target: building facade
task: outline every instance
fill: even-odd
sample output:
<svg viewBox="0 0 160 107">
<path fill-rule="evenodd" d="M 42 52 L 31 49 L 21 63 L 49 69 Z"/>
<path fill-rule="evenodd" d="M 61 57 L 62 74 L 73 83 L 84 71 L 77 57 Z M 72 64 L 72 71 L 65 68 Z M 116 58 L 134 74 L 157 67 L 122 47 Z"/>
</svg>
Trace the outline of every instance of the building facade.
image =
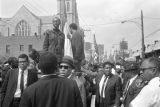
<svg viewBox="0 0 160 107">
<path fill-rule="evenodd" d="M 72 23 L 77 23 L 75 24 L 79 25 L 79 21 L 77 8 L 77 4 L 76 0 L 65 0 L 65 9 L 67 17 L 67 20 L 69 24 Z M 59 15 L 61 17 L 64 13 L 63 12 L 64 8 L 63 4 L 63 0 L 57 0 L 57 15 Z"/>
<path fill-rule="evenodd" d="M 42 50 L 43 42 L 45 37 L 43 35 L 44 32 L 49 29 L 52 29 L 53 25 L 52 24 L 52 20 L 54 16 L 41 16 L 37 16 L 33 13 L 26 7 L 23 5 L 15 14 L 13 17 L 9 18 L 0 18 L 0 46 L 1 52 L 0 50 L 0 55 L 5 56 L 16 56 L 16 58 L 19 54 L 24 53 L 28 54 L 29 51 L 33 48 L 39 51 Z M 67 18 L 69 21 L 69 23 L 75 22 L 78 23 L 78 18 L 77 7 L 76 0 L 65 0 L 67 13 Z M 60 8 L 59 5 L 61 1 L 62 0 L 57 0 L 57 12 L 58 12 L 55 16 L 60 17 L 61 9 L 58 8 Z"/>
</svg>

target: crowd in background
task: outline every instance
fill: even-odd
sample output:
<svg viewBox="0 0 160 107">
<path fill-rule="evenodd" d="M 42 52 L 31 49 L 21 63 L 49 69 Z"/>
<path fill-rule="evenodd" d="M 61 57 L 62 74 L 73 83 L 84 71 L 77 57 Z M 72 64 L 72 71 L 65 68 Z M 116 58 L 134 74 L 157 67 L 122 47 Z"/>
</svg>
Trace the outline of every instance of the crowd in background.
<svg viewBox="0 0 160 107">
<path fill-rule="evenodd" d="M 64 35 L 59 29 L 60 20 L 57 17 L 53 19 L 53 23 L 54 29 L 45 32 L 45 38 L 43 47 L 43 51 L 39 52 L 34 49 L 32 49 L 28 55 L 24 54 L 21 54 L 17 57 L 11 57 L 6 60 L 1 66 L 1 75 L 2 79 L 1 83 L 0 102 L 0 107 L 160 107 L 160 59 L 152 57 L 145 59 L 138 63 L 134 62 L 112 63 L 108 61 L 102 63 L 98 63 L 94 64 L 89 62 L 85 60 L 84 54 L 83 39 L 80 32 L 79 32 L 76 24 L 70 24 L 70 28 L 72 36 L 72 38 L 68 37 L 68 39 L 71 39 L 71 43 L 73 51 L 73 57 L 64 54 L 64 42 L 65 40 Z"/>
<path fill-rule="evenodd" d="M 100 64 L 92 64 L 84 60 L 81 64 L 81 71 L 75 71 L 74 60 L 69 56 L 64 56 L 59 63 L 55 55 L 52 63 L 51 55 L 43 56 L 49 53 L 45 52 L 40 55 L 40 53 L 33 49 L 28 56 L 28 64 L 26 69 L 30 70 L 30 72 L 34 72 L 37 76 L 34 82 L 38 84 L 45 76 L 55 75 L 59 77 L 59 79 L 69 79 L 74 80 L 77 86 L 78 90 L 76 90 L 77 94 L 79 93 L 79 97 L 74 97 L 80 100 L 78 105 L 73 105 L 73 107 L 132 107 L 158 107 L 160 106 L 151 106 L 151 102 L 155 104 L 160 102 L 156 102 L 160 99 L 157 95 L 155 99 L 155 94 L 150 97 L 147 96 L 153 92 L 155 87 L 160 88 L 159 85 L 155 86 L 160 83 L 160 78 L 157 83 L 155 82 L 150 82 L 150 80 L 157 81 L 152 78 L 159 78 L 159 69 L 160 63 L 158 58 L 153 57 L 143 60 L 141 64 L 134 62 L 125 62 L 125 65 L 118 63 L 105 62 Z M 7 107 L 5 104 L 5 100 L 7 93 L 7 85 L 4 91 L 4 84 L 7 74 L 15 72 L 16 69 L 20 68 L 20 59 L 23 54 L 18 57 L 19 58 L 13 57 L 8 58 L 8 60 L 3 63 L 1 67 L 2 72 L 1 73 L 2 80 L 1 101 L 2 107 Z M 39 96 L 39 99 L 46 100 L 42 103 L 51 103 L 46 97 L 50 97 L 47 92 L 45 96 L 44 94 L 48 87 L 47 85 L 38 96 L 34 94 L 39 92 L 35 89 L 35 92 L 32 97 L 36 97 Z M 22 97 L 19 102 L 22 101 L 21 107 L 35 107 L 39 107 L 43 106 L 37 105 L 38 102 L 33 102 L 31 101 L 32 105 L 25 105 L 25 104 L 34 99 L 27 99 Z M 63 87 L 64 89 L 60 88 L 59 90 L 63 90 L 59 93 L 57 93 L 56 98 L 59 96 L 67 96 L 64 93 L 65 85 L 70 85 L 66 83 Z M 69 107 L 71 102 L 67 100 L 69 105 L 65 105 L 55 106 L 56 107 Z M 105 84 L 105 91 L 101 96 L 101 92 L 104 84 Z M 34 84 L 28 87 L 32 89 L 29 89 L 33 91 L 32 87 L 37 86 Z M 152 89 L 144 89 L 152 85 Z M 144 94 L 143 89 L 149 92 Z M 107 78 L 107 83 L 105 83 L 105 75 Z M 74 98 L 72 100 L 70 95 L 67 97 L 72 101 Z M 61 98 L 61 103 L 64 103 L 63 98 Z M 54 84 L 54 88 L 58 88 L 58 86 Z M 141 99 L 143 95 L 148 94 L 142 99 Z M 42 87 L 44 83 L 39 83 Z M 146 101 L 150 104 L 146 106 Z M 51 86 L 49 90 L 53 90 Z M 137 105 L 143 103 L 145 105 Z M 7 105 L 9 100 L 7 98 Z M 138 102 L 140 98 L 142 101 Z M 43 68 L 42 66 L 48 66 Z M 44 95 L 45 99 L 42 99 Z M 54 76 L 52 79 L 55 80 Z M 6 91 L 5 95 L 3 92 Z M 45 105 L 47 107 L 51 107 L 49 106 Z M 29 100 L 28 102 L 24 101 Z M 51 69 L 52 67 L 52 71 L 50 71 Z M 155 83 L 153 85 L 151 83 Z M 101 88 L 100 83 L 102 86 Z M 51 94 L 55 95 L 54 93 Z M 28 85 L 26 88 L 27 89 Z"/>
</svg>

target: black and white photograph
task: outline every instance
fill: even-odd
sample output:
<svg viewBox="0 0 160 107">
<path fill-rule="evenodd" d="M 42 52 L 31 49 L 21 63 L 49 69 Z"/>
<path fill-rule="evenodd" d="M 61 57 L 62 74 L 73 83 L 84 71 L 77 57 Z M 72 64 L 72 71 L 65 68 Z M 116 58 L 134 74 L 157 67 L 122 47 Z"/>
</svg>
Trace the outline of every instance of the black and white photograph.
<svg viewBox="0 0 160 107">
<path fill-rule="evenodd" d="M 0 107 L 160 107 L 160 0 L 0 0 Z"/>
</svg>

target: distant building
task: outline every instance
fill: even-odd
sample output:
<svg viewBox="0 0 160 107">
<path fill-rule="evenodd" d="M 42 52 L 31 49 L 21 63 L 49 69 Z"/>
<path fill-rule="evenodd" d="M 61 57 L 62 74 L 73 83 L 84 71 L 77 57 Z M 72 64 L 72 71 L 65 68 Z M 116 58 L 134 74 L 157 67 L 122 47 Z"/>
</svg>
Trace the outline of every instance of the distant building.
<svg viewBox="0 0 160 107">
<path fill-rule="evenodd" d="M 0 50 L 0 55 L 4 56 L 17 56 L 21 53 L 26 53 L 27 55 L 29 51 L 33 48 L 37 50 L 42 50 L 42 47 L 44 39 L 43 33 L 48 29 L 52 29 L 52 22 L 53 16 L 37 16 L 28 9 L 27 7 L 23 6 L 22 6 L 15 14 L 13 17 L 9 18 L 1 18 L 0 21 L 0 46 L 1 52 Z M 65 0 L 66 5 L 67 19 L 69 22 L 70 23 L 79 23 L 78 17 L 76 0 Z M 57 14 L 56 16 L 60 17 L 61 13 L 60 5 L 61 0 L 57 0 Z"/>
<path fill-rule="evenodd" d="M 93 43 L 87 42 L 85 42 L 84 46 L 85 52 L 85 56 L 88 61 L 91 57 L 93 49 L 92 50 L 93 46 Z M 99 57 L 100 62 L 101 62 L 104 56 L 104 45 L 102 44 L 98 44 L 98 49 L 99 55 L 100 59 Z"/>
</svg>

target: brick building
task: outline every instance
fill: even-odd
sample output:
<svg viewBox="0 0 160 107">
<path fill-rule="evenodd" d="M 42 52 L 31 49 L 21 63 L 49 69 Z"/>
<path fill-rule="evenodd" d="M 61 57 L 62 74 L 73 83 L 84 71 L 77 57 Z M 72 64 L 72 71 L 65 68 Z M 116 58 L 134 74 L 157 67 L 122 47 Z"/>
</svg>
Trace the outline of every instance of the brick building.
<svg viewBox="0 0 160 107">
<path fill-rule="evenodd" d="M 39 51 L 39 50 L 43 50 L 42 49 L 44 38 L 43 33 L 48 29 L 52 29 L 52 22 L 53 16 L 37 16 L 28 9 L 27 7 L 23 6 L 15 13 L 15 14 L 13 17 L 9 18 L 0 18 L 0 55 L 5 56 L 15 56 L 17 57 L 20 53 L 24 53 L 28 54 L 29 51 L 33 48 Z M 73 22 L 78 23 L 78 17 L 76 0 L 65 0 L 66 6 L 67 20 L 71 23 Z M 57 0 L 57 14 L 56 16 L 60 17 L 61 9 L 60 5 L 61 1 L 59 0 Z"/>
</svg>

